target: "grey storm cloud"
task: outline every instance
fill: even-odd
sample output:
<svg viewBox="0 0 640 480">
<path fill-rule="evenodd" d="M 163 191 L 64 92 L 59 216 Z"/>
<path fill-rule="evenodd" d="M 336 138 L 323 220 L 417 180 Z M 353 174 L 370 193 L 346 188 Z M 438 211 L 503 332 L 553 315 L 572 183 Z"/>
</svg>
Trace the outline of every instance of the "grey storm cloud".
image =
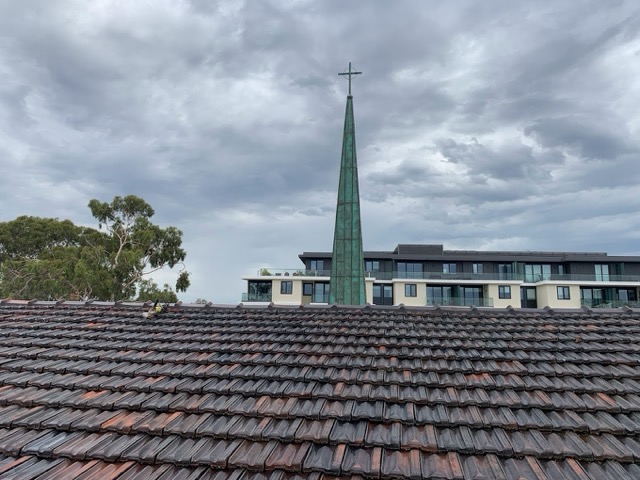
<svg viewBox="0 0 640 480">
<path fill-rule="evenodd" d="M 384 250 L 406 242 L 445 243 L 447 248 L 591 250 L 636 254 L 640 213 L 637 135 L 640 67 L 639 8 L 633 1 L 448 2 L 405 0 L 393 2 L 188 0 L 13 2 L 0 0 L 0 165 L 4 174 L 0 196 L 0 222 L 24 214 L 65 218 L 92 226 L 86 203 L 132 192 L 148 200 L 157 211 L 157 221 L 183 229 L 188 268 L 195 273 L 186 300 L 202 297 L 219 302 L 237 303 L 244 286 L 240 278 L 262 267 L 296 267 L 298 252 L 330 250 L 347 83 L 337 75 L 351 62 L 363 72 L 353 83 L 365 249 Z"/>
<path fill-rule="evenodd" d="M 636 153 L 640 152 L 637 146 L 633 147 L 626 139 L 624 132 L 617 132 L 609 131 L 610 127 L 593 121 L 588 118 L 583 119 L 566 117 L 556 118 L 540 119 L 524 129 L 525 135 L 533 137 L 543 148 L 567 148 L 581 157 L 589 160 L 598 159 L 614 159 L 623 154 L 629 153 L 635 149 Z"/>
</svg>

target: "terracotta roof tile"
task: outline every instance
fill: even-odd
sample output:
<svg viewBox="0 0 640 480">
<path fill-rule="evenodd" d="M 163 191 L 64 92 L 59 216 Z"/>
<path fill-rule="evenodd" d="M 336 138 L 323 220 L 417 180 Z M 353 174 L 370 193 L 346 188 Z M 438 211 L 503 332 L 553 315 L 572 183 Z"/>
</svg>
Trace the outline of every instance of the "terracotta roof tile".
<svg viewBox="0 0 640 480">
<path fill-rule="evenodd" d="M 338 475 L 341 473 L 341 467 L 344 455 L 347 447 L 343 443 L 333 447 L 318 445 L 313 444 L 310 448 L 303 462 L 303 470 L 307 472 L 310 471 L 318 471 L 329 474 Z"/>
<path fill-rule="evenodd" d="M 137 306 L 34 305 L 5 303 L 0 309 L 0 474 L 21 478 L 47 477 L 203 479 L 386 478 L 613 478 L 639 478 L 640 470 L 640 313 L 474 311 L 419 309 L 280 309 L 178 308 L 156 320 L 143 319 Z"/>
</svg>

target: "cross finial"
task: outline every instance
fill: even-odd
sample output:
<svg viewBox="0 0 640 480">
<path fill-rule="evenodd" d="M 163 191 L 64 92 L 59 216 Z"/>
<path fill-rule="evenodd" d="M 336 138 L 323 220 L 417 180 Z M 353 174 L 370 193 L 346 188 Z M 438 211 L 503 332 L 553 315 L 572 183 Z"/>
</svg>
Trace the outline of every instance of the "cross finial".
<svg viewBox="0 0 640 480">
<path fill-rule="evenodd" d="M 347 76 L 348 78 L 349 85 L 348 90 L 348 95 L 351 96 L 351 82 L 352 76 L 359 75 L 357 74 L 362 74 L 362 72 L 354 71 L 352 71 L 352 66 L 350 61 L 349 63 L 348 72 L 340 73 L 337 75 L 343 76 Z"/>
</svg>

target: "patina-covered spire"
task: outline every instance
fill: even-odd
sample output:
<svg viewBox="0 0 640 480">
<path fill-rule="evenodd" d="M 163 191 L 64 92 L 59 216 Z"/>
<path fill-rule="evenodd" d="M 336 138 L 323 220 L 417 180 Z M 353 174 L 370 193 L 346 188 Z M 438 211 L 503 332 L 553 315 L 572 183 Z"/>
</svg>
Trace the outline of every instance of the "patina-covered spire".
<svg viewBox="0 0 640 480">
<path fill-rule="evenodd" d="M 339 184 L 334 235 L 329 297 L 329 303 L 345 305 L 364 305 L 366 301 L 360 208 L 354 120 L 353 109 L 353 98 L 351 94 L 351 77 L 362 72 L 352 72 L 349 62 L 349 71 L 343 75 L 348 75 L 349 85 L 349 93 L 347 97 L 342 148 Z"/>
</svg>

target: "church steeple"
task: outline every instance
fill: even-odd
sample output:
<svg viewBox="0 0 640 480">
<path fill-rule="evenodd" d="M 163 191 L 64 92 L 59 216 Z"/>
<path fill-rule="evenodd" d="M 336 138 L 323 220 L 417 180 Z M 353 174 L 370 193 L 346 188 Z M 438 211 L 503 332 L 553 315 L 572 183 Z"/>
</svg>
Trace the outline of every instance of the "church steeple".
<svg viewBox="0 0 640 480">
<path fill-rule="evenodd" d="M 351 94 L 351 77 L 361 73 L 352 71 L 349 62 L 349 72 L 340 75 L 348 75 L 349 85 L 349 93 L 347 97 L 342 148 L 340 174 L 334 234 L 331 275 L 330 279 L 329 304 L 354 305 L 364 305 L 366 301 L 360 209 L 355 134 L 355 125 L 353 111 L 353 98 Z"/>
</svg>

